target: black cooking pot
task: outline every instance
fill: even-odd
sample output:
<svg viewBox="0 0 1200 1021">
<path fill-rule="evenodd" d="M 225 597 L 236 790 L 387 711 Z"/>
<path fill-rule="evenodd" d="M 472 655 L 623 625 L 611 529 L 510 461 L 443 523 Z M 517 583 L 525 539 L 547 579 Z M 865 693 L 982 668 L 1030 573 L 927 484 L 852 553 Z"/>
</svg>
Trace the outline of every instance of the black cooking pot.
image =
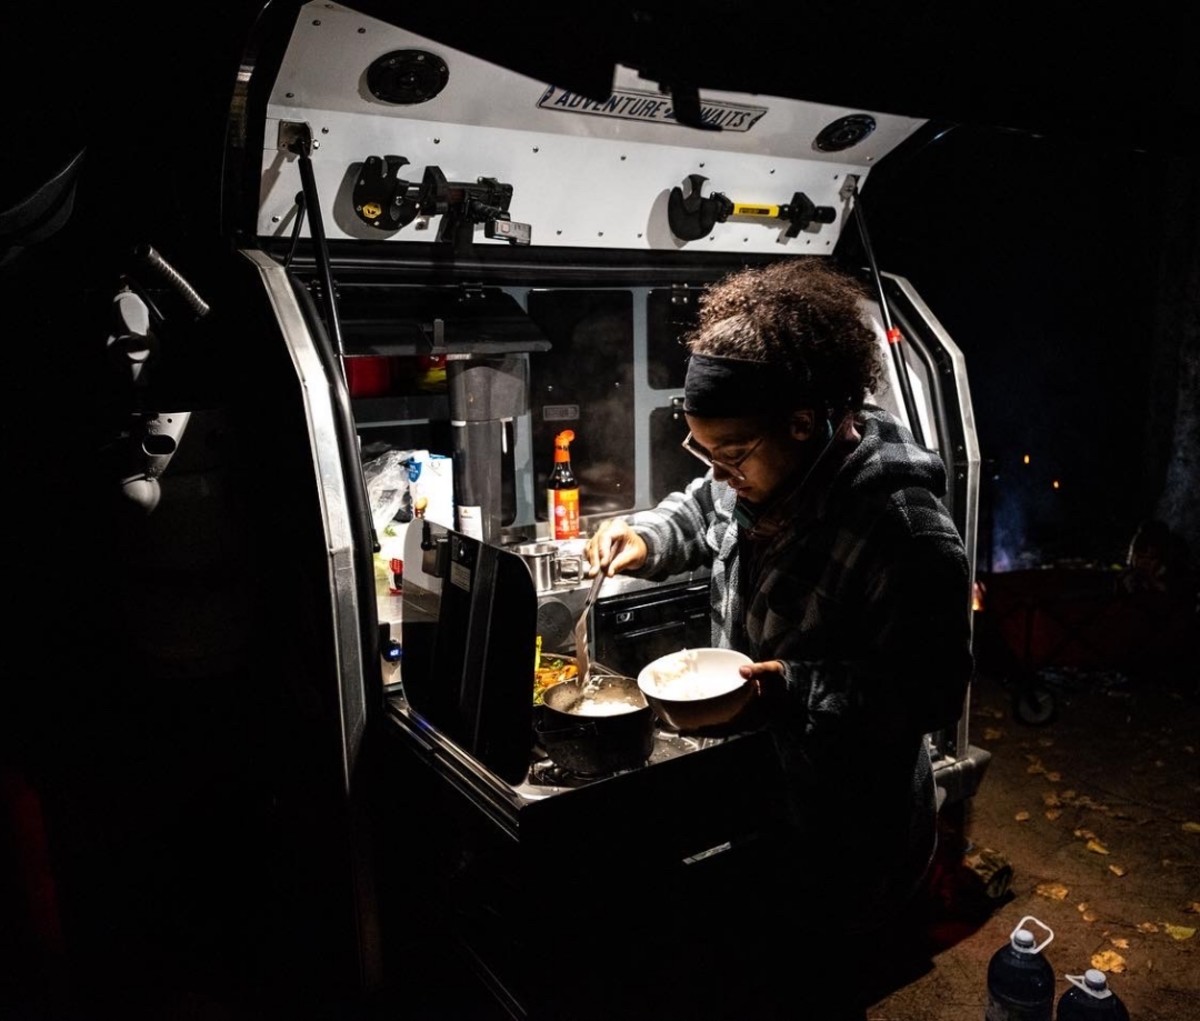
<svg viewBox="0 0 1200 1021">
<path fill-rule="evenodd" d="M 578 680 L 563 682 L 546 689 L 543 698 L 542 714 L 534 721 L 537 740 L 550 758 L 560 767 L 585 776 L 601 775 L 644 766 L 653 748 L 654 714 L 634 678 L 611 675 L 594 678 L 586 692 Z"/>
</svg>

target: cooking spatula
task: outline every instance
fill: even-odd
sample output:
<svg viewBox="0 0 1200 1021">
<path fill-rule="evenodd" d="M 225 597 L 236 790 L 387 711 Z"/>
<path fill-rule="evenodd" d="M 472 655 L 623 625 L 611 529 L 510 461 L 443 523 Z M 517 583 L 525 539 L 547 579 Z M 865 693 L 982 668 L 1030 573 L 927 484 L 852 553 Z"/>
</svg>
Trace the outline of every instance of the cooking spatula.
<svg viewBox="0 0 1200 1021">
<path fill-rule="evenodd" d="M 591 665 L 588 647 L 588 620 L 591 609 L 596 600 L 600 588 L 605 576 L 603 569 L 599 569 L 586 598 L 582 611 L 575 624 L 574 632 L 575 642 L 575 655 L 579 672 L 580 686 L 584 691 L 588 687 Z"/>
</svg>

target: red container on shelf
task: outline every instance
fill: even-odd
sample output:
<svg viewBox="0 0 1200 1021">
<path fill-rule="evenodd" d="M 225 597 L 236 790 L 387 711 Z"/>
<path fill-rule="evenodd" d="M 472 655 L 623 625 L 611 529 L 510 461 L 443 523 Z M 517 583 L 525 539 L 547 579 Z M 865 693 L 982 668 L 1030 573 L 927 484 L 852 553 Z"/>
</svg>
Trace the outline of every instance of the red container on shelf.
<svg viewBox="0 0 1200 1021">
<path fill-rule="evenodd" d="M 391 359 L 385 356 L 374 356 L 356 355 L 346 357 L 344 361 L 347 384 L 351 398 L 385 396 L 391 392 L 392 382 L 392 370 Z"/>
</svg>

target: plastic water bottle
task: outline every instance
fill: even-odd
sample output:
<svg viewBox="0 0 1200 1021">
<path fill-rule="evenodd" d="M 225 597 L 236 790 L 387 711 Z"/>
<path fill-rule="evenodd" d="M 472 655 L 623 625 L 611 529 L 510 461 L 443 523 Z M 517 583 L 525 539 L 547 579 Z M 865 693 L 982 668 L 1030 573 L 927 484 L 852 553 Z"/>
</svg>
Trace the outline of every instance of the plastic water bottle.
<svg viewBox="0 0 1200 1021">
<path fill-rule="evenodd" d="M 990 959 L 987 975 L 987 1001 L 985 1021 L 1051 1021 L 1055 990 L 1055 973 L 1041 951 L 1053 940 L 1053 932 L 1033 916 L 1024 916 L 1010 935 L 1009 944 L 999 949 Z M 1039 943 L 1034 932 L 1027 928 L 1027 923 L 1034 923 L 1046 932 L 1046 938 Z"/>
<path fill-rule="evenodd" d="M 1097 969 L 1089 969 L 1081 976 L 1065 975 L 1073 987 L 1065 992 L 1059 1001 L 1056 1021 L 1129 1021 L 1129 1014 L 1121 999 L 1108 987 L 1106 975 Z"/>
</svg>

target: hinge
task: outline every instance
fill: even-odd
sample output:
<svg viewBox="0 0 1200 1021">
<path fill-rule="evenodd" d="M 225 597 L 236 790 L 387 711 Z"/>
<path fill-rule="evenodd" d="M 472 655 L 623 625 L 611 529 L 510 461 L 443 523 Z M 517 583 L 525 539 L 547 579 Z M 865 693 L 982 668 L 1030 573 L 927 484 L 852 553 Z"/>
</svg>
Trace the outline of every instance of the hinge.
<svg viewBox="0 0 1200 1021">
<path fill-rule="evenodd" d="M 306 153 L 319 148 L 320 144 L 319 140 L 313 140 L 310 126 L 305 122 L 280 121 L 277 133 L 277 149 L 295 153 Z"/>
</svg>

